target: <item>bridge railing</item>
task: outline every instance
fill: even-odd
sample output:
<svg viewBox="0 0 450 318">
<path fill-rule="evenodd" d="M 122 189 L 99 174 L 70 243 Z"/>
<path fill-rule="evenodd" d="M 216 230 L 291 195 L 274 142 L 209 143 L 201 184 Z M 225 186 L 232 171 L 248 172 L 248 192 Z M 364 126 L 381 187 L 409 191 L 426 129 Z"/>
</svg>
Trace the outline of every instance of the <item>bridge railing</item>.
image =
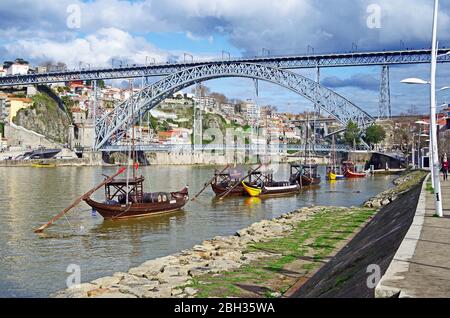
<svg viewBox="0 0 450 318">
<path fill-rule="evenodd" d="M 334 150 L 338 152 L 350 152 L 355 150 L 352 148 L 345 145 L 336 145 L 334 149 L 331 145 L 325 144 L 304 145 L 302 144 L 272 144 L 268 145 L 258 144 L 231 145 L 215 144 L 191 145 L 193 144 L 139 144 L 135 145 L 135 151 L 154 152 L 192 153 L 195 152 L 240 151 L 260 153 L 281 154 L 285 154 L 289 152 L 303 152 L 307 151 L 326 152 L 330 152 Z M 107 152 L 126 152 L 130 150 L 130 145 L 109 145 L 103 147 L 100 151 Z M 361 148 L 357 150 L 366 150 Z"/>
</svg>

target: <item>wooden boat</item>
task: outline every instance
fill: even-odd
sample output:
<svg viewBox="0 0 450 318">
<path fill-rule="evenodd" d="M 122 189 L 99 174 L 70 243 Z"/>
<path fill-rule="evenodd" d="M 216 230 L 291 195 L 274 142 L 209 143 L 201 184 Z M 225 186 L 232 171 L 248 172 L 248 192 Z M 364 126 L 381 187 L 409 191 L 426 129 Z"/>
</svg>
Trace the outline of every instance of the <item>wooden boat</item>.
<svg viewBox="0 0 450 318">
<path fill-rule="evenodd" d="M 187 186 L 180 191 L 176 192 L 163 192 L 145 193 L 143 189 L 144 176 L 137 177 L 136 172 L 140 164 L 136 163 L 137 154 L 135 150 L 135 145 L 134 126 L 132 132 L 132 146 L 129 154 L 133 159 L 133 164 L 132 168 L 133 174 L 131 179 L 127 173 L 127 179 L 110 179 L 104 183 L 105 189 L 105 201 L 101 203 L 92 199 L 90 195 L 83 198 L 84 201 L 106 219 L 121 219 L 141 217 L 163 214 L 179 210 L 189 201 L 188 188 Z"/>
<path fill-rule="evenodd" d="M 39 168 L 52 168 L 56 167 L 56 164 L 54 164 L 39 162 L 41 163 L 36 163 L 32 164 L 32 167 Z"/>
<path fill-rule="evenodd" d="M 329 171 L 327 174 L 327 180 L 332 181 L 340 180 L 345 178 L 345 176 L 343 175 L 339 175 L 334 173 L 334 171 Z"/>
<path fill-rule="evenodd" d="M 218 197 L 228 192 L 228 196 L 247 196 L 248 194 L 241 182 L 241 180 L 244 176 L 243 169 L 227 169 L 221 172 L 215 171 L 214 179 L 211 183 L 211 187 L 214 192 Z M 249 172 L 249 177 L 248 175 L 247 182 L 252 185 L 254 179 L 258 179 L 262 172 L 258 171 Z"/>
<path fill-rule="evenodd" d="M 298 193 L 301 188 L 297 181 L 286 181 L 278 182 L 273 180 L 273 174 L 270 173 L 264 176 L 264 181 L 261 177 L 259 180 L 256 180 L 252 183 L 242 181 L 242 185 L 248 194 L 252 197 L 283 195 Z"/>
<path fill-rule="evenodd" d="M 321 180 L 321 176 L 317 173 L 318 166 L 315 164 L 307 165 L 291 164 L 291 175 L 290 182 L 296 182 L 302 186 L 307 186 L 316 185 L 320 184 Z"/>
<path fill-rule="evenodd" d="M 90 196 L 83 199 L 86 203 L 106 219 L 122 219 L 149 216 L 172 212 L 180 209 L 189 201 L 188 189 L 187 185 L 182 191 L 168 193 L 164 192 L 144 193 L 143 188 L 144 177 L 140 176 L 128 180 L 124 179 L 115 179 L 105 184 L 105 202 L 98 202 L 92 199 Z M 127 186 L 132 189 L 128 193 L 126 192 Z"/>
<path fill-rule="evenodd" d="M 332 144 L 331 161 L 331 165 L 327 170 L 327 180 L 331 181 L 340 180 L 345 178 L 345 176 L 341 174 L 337 174 L 336 171 L 338 170 L 337 165 L 337 155 L 334 134 L 332 137 Z"/>
<path fill-rule="evenodd" d="M 293 185 L 288 182 L 279 182 L 273 183 L 269 185 L 263 185 L 257 186 L 259 185 L 250 184 L 244 181 L 243 180 L 242 184 L 244 188 L 251 197 L 282 195 L 298 193 L 301 187 L 297 184 Z"/>
<path fill-rule="evenodd" d="M 366 173 L 360 173 L 355 171 L 355 165 L 354 163 L 350 161 L 345 161 L 347 162 L 343 162 L 343 166 L 344 176 L 347 178 L 364 178 L 367 176 Z"/>
</svg>

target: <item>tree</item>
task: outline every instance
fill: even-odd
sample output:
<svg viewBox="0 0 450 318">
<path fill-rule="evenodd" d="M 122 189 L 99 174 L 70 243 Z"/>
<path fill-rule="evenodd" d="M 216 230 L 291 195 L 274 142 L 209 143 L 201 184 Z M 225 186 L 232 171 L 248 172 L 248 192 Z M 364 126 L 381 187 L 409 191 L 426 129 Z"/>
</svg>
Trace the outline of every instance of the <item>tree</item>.
<svg viewBox="0 0 450 318">
<path fill-rule="evenodd" d="M 345 143 L 350 145 L 359 144 L 360 130 L 360 129 L 357 124 L 351 121 L 349 121 L 347 125 L 346 131 L 345 131 L 344 135 L 344 139 Z"/>
<path fill-rule="evenodd" d="M 364 138 L 366 142 L 372 145 L 378 144 L 384 140 L 386 136 L 386 133 L 384 129 L 381 125 L 374 124 L 366 129 L 366 134 L 365 138 Z"/>
</svg>

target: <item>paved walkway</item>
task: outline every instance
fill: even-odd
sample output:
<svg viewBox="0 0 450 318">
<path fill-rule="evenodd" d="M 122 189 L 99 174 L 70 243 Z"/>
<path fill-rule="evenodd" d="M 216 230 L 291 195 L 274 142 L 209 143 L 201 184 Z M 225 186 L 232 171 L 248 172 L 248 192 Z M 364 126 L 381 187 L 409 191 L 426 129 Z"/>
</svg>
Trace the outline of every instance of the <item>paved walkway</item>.
<svg viewBox="0 0 450 318">
<path fill-rule="evenodd" d="M 441 181 L 442 190 L 444 218 L 434 217 L 435 212 L 434 195 L 426 190 L 426 182 L 424 183 L 413 223 L 410 228 L 388 269 L 376 289 L 376 297 L 391 297 L 399 294 L 399 297 L 444 298 L 450 298 L 450 181 Z"/>
</svg>

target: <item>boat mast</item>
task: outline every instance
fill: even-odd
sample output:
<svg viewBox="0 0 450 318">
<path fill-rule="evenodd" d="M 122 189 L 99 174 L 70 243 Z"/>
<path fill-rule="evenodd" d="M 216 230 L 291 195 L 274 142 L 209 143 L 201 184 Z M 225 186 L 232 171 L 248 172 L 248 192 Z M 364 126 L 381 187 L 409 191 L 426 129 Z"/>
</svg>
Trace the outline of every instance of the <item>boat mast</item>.
<svg viewBox="0 0 450 318">
<path fill-rule="evenodd" d="M 305 166 L 307 163 L 307 155 L 309 132 L 309 118 L 307 113 L 306 118 L 306 128 L 305 145 L 304 162 Z"/>
<path fill-rule="evenodd" d="M 132 101 L 131 105 L 132 109 L 132 115 L 129 122 L 131 124 L 132 128 L 132 138 L 130 148 L 128 152 L 127 172 L 126 179 L 126 204 L 128 207 L 129 201 L 129 191 L 130 193 L 129 186 L 130 168 L 130 164 L 132 153 L 133 151 L 133 179 L 135 178 L 134 165 L 134 128 L 133 121 L 134 109 L 134 105 Z M 132 91 L 132 84 L 130 79 L 129 86 Z M 132 97 L 132 92 L 131 95 Z"/>
</svg>

